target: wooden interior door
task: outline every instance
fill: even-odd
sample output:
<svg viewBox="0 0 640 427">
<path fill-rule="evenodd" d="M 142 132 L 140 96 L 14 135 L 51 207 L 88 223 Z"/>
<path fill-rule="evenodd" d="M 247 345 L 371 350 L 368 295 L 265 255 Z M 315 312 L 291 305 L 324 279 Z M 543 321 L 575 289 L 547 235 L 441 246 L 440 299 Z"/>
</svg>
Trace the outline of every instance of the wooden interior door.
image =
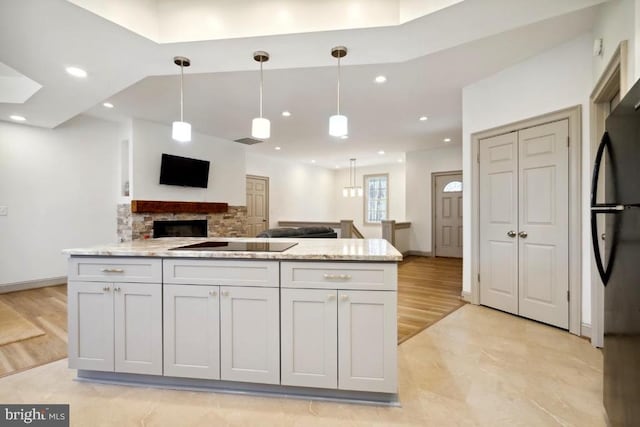
<svg viewBox="0 0 640 427">
<path fill-rule="evenodd" d="M 246 183 L 247 224 L 247 236 L 253 237 L 268 228 L 268 208 L 269 186 L 269 178 L 265 177 L 251 176 L 247 176 Z"/>
<path fill-rule="evenodd" d="M 519 148 L 519 233 L 518 237 L 519 251 L 519 315 L 566 329 L 567 329 L 569 312 L 568 301 L 569 272 L 568 233 L 569 229 L 568 218 L 568 119 L 524 129 L 518 132 Z"/>
<path fill-rule="evenodd" d="M 434 181 L 435 207 L 435 213 L 434 217 L 435 225 L 435 256 L 442 257 L 449 257 L 462 258 L 462 242 L 463 238 L 462 213 L 462 173 L 455 173 L 453 174 L 446 174 L 436 175 Z"/>
<path fill-rule="evenodd" d="M 481 140 L 479 157 L 480 169 L 480 303 L 495 308 L 514 314 L 518 314 L 518 197 L 517 132 L 510 133 Z"/>
</svg>

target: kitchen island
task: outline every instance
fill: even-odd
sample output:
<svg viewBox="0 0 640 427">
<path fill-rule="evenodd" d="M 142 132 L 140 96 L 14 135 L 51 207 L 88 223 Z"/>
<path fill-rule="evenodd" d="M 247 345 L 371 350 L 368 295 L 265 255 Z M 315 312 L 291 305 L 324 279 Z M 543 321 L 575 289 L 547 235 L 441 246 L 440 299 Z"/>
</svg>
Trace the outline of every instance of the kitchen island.
<svg viewBox="0 0 640 427">
<path fill-rule="evenodd" d="M 64 250 L 70 256 L 68 282 L 69 367 L 78 370 L 78 379 L 191 389 L 257 393 L 388 403 L 397 402 L 397 263 L 403 256 L 384 239 L 162 238 L 86 248 Z"/>
</svg>

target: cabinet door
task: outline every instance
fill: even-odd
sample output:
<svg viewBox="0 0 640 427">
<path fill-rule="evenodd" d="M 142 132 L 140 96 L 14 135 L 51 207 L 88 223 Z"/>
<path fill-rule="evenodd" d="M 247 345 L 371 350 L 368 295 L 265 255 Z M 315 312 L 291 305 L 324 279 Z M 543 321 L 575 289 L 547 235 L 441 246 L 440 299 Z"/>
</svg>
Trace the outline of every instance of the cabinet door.
<svg viewBox="0 0 640 427">
<path fill-rule="evenodd" d="M 116 372 L 143 374 L 162 375 L 162 284 L 128 283 L 115 283 L 114 288 L 114 304 L 115 368 Z"/>
<path fill-rule="evenodd" d="M 113 321 L 114 311 L 112 291 L 113 285 L 109 283 L 98 283 L 69 281 L 68 286 L 68 338 L 69 368 L 102 371 L 114 371 L 114 336 Z"/>
<path fill-rule="evenodd" d="M 338 311 L 339 389 L 393 393 L 397 393 L 397 358 L 396 301 L 397 293 L 386 291 L 339 291 Z"/>
<path fill-rule="evenodd" d="M 220 313 L 221 337 L 221 379 L 226 380 L 273 384 L 279 384 L 280 380 L 279 337 L 279 289 L 275 288 L 243 287 L 221 287 Z"/>
<path fill-rule="evenodd" d="M 164 340 L 164 375 L 169 376 L 195 378 L 220 379 L 219 338 L 219 287 L 215 286 L 180 285 L 164 285 L 163 290 Z"/>
<path fill-rule="evenodd" d="M 337 295 L 335 290 L 295 289 L 281 289 L 281 345 L 282 385 L 328 388 L 337 388 Z"/>
</svg>

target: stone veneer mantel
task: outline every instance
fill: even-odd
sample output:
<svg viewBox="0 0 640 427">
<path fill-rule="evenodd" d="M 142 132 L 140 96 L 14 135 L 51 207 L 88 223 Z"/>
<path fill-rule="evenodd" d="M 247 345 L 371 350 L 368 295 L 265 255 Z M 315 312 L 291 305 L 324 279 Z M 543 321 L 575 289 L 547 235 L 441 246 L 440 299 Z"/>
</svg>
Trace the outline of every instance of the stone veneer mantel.
<svg viewBox="0 0 640 427">
<path fill-rule="evenodd" d="M 65 254 L 76 256 L 116 256 L 149 257 L 230 259 L 309 260 L 362 261 L 387 262 L 398 262 L 402 260 L 402 256 L 393 246 L 383 239 L 279 239 L 257 238 L 157 238 L 159 239 L 138 240 L 116 244 L 64 250 Z M 231 251 L 187 251 L 183 250 L 175 251 L 169 249 L 207 241 L 273 242 L 298 242 L 295 246 L 283 252 L 253 252 Z"/>
</svg>

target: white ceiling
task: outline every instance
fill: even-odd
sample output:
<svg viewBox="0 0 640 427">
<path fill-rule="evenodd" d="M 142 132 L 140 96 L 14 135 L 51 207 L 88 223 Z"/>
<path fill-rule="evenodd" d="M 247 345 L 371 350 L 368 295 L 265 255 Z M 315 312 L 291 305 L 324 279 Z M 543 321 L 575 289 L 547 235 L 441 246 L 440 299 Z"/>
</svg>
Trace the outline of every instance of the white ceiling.
<svg viewBox="0 0 640 427">
<path fill-rule="evenodd" d="M 185 73 L 185 118 L 197 131 L 229 139 L 249 137 L 251 119 L 258 114 L 258 68 L 251 55 L 254 50 L 267 50 L 272 58 L 265 65 L 265 117 L 272 120 L 272 139 L 248 148 L 252 152 L 304 161 L 316 160 L 322 166 L 346 165 L 349 157 L 358 157 L 358 164 L 393 161 L 404 152 L 441 146 L 445 137 L 453 138 L 451 144 L 461 143 L 461 87 L 590 30 L 599 0 L 468 0 L 398 26 L 179 43 L 157 43 L 64 0 L 6 0 L 0 3 L 0 61 L 43 86 L 40 90 L 23 104 L 0 103 L 0 120 L 7 120 L 10 114 L 27 116 L 27 125 L 54 127 L 84 112 L 112 120 L 136 117 L 168 124 L 179 117 L 178 69 L 171 60 L 176 54 L 191 57 L 193 64 Z M 350 54 L 343 60 L 342 87 L 342 111 L 349 117 L 350 139 L 339 142 L 328 136 L 328 118 L 335 110 L 336 67 L 329 50 L 335 45 L 347 45 Z M 63 69 L 72 64 L 86 69 L 90 75 L 82 81 L 68 76 Z M 389 80 L 381 86 L 372 82 L 377 74 L 385 74 Z M 100 106 L 107 99 L 117 107 L 109 111 Z M 293 115 L 286 119 L 279 114 L 286 109 Z M 422 114 L 430 117 L 425 123 L 417 120 Z M 384 157 L 375 153 L 384 149 Z"/>
</svg>

